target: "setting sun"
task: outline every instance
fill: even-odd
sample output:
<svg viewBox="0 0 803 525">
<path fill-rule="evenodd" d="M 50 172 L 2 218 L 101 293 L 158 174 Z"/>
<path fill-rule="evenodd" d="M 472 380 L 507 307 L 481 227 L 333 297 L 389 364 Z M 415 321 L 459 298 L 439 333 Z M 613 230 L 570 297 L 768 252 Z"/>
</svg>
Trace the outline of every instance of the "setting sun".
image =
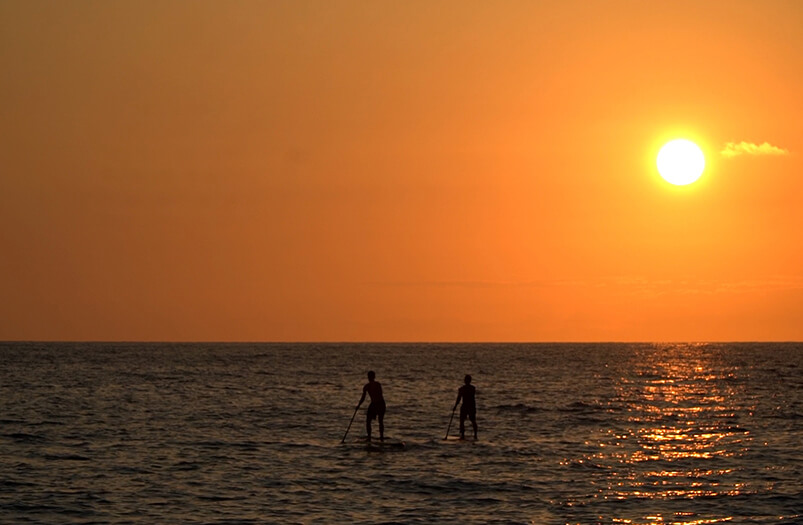
<svg viewBox="0 0 803 525">
<path fill-rule="evenodd" d="M 694 143 L 685 139 L 677 139 L 669 142 L 662 147 L 658 154 L 656 163 L 660 175 L 668 182 L 675 185 L 687 185 L 693 183 L 702 175 L 705 165 L 705 158 L 701 149 Z"/>
</svg>

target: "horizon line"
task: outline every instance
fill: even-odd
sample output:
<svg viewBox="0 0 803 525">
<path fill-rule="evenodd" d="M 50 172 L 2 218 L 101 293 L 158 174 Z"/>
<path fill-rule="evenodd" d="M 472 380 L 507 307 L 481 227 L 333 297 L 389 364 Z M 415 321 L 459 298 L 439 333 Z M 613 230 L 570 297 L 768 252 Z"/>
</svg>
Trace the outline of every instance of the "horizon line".
<svg viewBox="0 0 803 525">
<path fill-rule="evenodd" d="M 785 344 L 803 344 L 803 340 L 787 340 L 783 339 L 773 340 L 653 340 L 560 340 L 526 341 L 522 340 L 510 341 L 488 340 L 476 341 L 438 340 L 401 340 L 397 341 L 389 340 L 300 340 L 278 341 L 222 340 L 158 340 L 154 339 L 132 340 L 125 339 L 117 340 L 88 339 L 84 340 L 53 339 L 29 340 L 12 340 L 0 340 L 0 344 L 19 343 L 55 343 L 70 344 L 74 343 L 97 344 L 230 344 L 245 345 L 249 344 L 272 345 L 292 345 L 315 344 L 343 345 L 347 344 L 358 345 L 432 345 L 436 344 L 457 345 L 479 345 L 483 344 L 496 345 L 512 344 L 517 345 L 582 344 L 728 344 L 766 344 L 770 343 Z"/>
</svg>

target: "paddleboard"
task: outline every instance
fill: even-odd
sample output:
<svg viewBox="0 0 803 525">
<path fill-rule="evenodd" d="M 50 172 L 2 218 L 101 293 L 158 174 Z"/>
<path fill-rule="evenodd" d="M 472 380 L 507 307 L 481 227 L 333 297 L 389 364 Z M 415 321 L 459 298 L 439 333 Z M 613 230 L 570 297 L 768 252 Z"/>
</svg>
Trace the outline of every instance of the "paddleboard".
<svg viewBox="0 0 803 525">
<path fill-rule="evenodd" d="M 400 440 L 387 438 L 384 440 L 380 440 L 377 438 L 373 438 L 369 441 L 364 437 L 355 440 L 352 443 L 359 446 L 362 446 L 370 450 L 381 450 L 402 449 L 406 448 L 405 442 Z"/>
<path fill-rule="evenodd" d="M 387 450 L 401 450 L 406 448 L 405 442 L 401 441 L 390 441 L 386 440 L 384 441 L 371 441 L 370 443 L 366 443 L 366 447 L 370 450 L 382 451 Z"/>
<path fill-rule="evenodd" d="M 448 443 L 473 443 L 478 441 L 472 437 L 468 437 L 464 439 L 457 436 L 449 436 L 445 439 L 441 440 L 441 442 Z"/>
</svg>

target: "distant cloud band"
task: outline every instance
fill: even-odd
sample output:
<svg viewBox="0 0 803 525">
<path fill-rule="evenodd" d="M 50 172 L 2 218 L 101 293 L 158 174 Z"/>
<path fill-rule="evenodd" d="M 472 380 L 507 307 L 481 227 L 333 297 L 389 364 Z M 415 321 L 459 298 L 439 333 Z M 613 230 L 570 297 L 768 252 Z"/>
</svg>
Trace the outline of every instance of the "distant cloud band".
<svg viewBox="0 0 803 525">
<path fill-rule="evenodd" d="M 789 154 L 788 150 L 772 145 L 767 142 L 765 142 L 759 145 L 743 141 L 738 143 L 732 142 L 726 143 L 724 149 L 720 152 L 725 157 L 730 158 L 741 155 L 772 155 L 776 156 Z"/>
<path fill-rule="evenodd" d="M 571 280 L 477 281 L 468 280 L 464 281 L 455 280 L 366 282 L 362 284 L 373 286 L 412 287 L 487 288 L 553 288 L 557 289 L 576 288 L 608 289 L 614 294 L 617 290 L 625 295 L 644 296 L 691 295 L 709 295 L 725 293 L 748 293 L 778 291 L 803 291 L 803 275 L 786 275 L 764 276 L 760 279 L 733 281 L 705 280 L 678 280 L 652 279 L 636 275 L 604 276 L 590 280 Z"/>
</svg>

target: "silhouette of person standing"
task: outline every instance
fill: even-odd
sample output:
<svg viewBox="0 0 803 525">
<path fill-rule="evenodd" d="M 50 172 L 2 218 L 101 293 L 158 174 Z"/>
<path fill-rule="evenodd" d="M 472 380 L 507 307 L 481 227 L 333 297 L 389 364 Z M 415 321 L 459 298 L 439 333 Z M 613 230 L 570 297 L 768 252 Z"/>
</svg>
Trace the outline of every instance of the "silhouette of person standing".
<svg viewBox="0 0 803 525">
<path fill-rule="evenodd" d="M 365 399 L 367 393 L 371 400 L 367 411 L 366 420 L 366 429 L 368 442 L 370 441 L 372 432 L 371 423 L 373 420 L 378 418 L 379 426 L 380 440 L 384 440 L 384 425 L 383 420 L 386 408 L 386 405 L 383 396 L 381 384 L 375 380 L 375 372 L 370 370 L 367 374 L 368 382 L 363 388 L 362 396 L 356 408 L 357 410 Z"/>
<path fill-rule="evenodd" d="M 457 398 L 453 410 L 462 402 L 460 413 L 460 423 L 459 430 L 461 439 L 465 439 L 465 422 L 466 418 L 470 419 L 473 427 L 474 439 L 477 439 L 478 427 L 476 421 L 476 403 L 475 399 L 476 389 L 471 383 L 471 375 L 466 375 L 464 379 L 464 385 L 459 388 Z"/>
</svg>

